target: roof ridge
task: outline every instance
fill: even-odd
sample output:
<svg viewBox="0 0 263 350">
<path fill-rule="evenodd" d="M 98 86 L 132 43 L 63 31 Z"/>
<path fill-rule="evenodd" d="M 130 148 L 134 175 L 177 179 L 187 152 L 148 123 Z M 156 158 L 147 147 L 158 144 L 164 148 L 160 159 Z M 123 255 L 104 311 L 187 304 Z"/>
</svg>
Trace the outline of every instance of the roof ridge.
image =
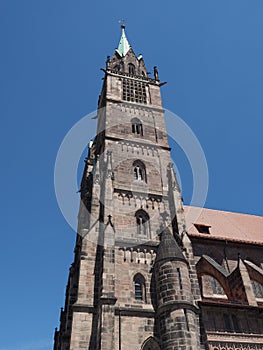
<svg viewBox="0 0 263 350">
<path fill-rule="evenodd" d="M 210 208 L 187 205 L 184 205 L 183 207 L 190 210 L 192 208 L 198 210 L 196 209 L 207 211 L 222 212 L 220 213 L 232 214 L 244 216 L 251 216 L 261 218 L 263 219 L 263 215 L 259 215 L 247 213 L 243 213 L 232 211 L 223 210 L 219 209 Z"/>
</svg>

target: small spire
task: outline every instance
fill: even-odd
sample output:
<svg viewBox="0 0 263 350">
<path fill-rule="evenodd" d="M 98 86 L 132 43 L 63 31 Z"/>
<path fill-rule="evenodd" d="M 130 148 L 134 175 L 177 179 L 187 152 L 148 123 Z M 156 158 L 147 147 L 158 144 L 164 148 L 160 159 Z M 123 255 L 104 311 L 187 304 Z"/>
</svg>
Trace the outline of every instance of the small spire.
<svg viewBox="0 0 263 350">
<path fill-rule="evenodd" d="M 116 50 L 121 57 L 124 57 L 127 53 L 131 47 L 129 43 L 125 33 L 125 29 L 124 20 L 120 20 L 122 32 L 121 38 L 117 49 Z"/>
<path fill-rule="evenodd" d="M 180 248 L 175 239 L 171 233 L 168 227 L 164 228 L 160 235 L 161 240 L 157 250 L 155 262 L 158 262 L 162 260 L 168 260 L 166 259 L 185 261 L 185 258 Z"/>
</svg>

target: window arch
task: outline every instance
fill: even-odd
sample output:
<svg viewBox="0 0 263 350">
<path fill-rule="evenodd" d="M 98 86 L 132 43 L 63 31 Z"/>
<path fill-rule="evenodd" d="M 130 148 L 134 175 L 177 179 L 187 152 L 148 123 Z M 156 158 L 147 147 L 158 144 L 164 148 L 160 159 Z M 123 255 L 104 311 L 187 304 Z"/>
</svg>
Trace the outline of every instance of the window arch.
<svg viewBox="0 0 263 350">
<path fill-rule="evenodd" d="M 135 66 L 131 63 L 129 63 L 128 66 L 129 74 L 134 75 L 135 73 Z"/>
<path fill-rule="evenodd" d="M 133 134 L 143 136 L 143 126 L 141 121 L 137 118 L 133 118 L 131 121 L 132 125 L 132 132 Z"/>
<path fill-rule="evenodd" d="M 160 350 L 160 347 L 157 341 L 154 337 L 150 336 L 150 337 L 146 339 L 142 345 L 141 350 Z"/>
<path fill-rule="evenodd" d="M 149 223 L 149 215 L 143 210 L 138 210 L 135 214 L 137 230 L 138 237 L 139 236 L 143 238 L 144 237 L 148 237 L 149 235 L 150 230 Z"/>
<path fill-rule="evenodd" d="M 146 295 L 145 282 L 145 278 L 139 273 L 138 273 L 134 276 L 133 280 L 134 290 L 134 296 L 135 300 L 140 300 L 146 302 Z"/>
<path fill-rule="evenodd" d="M 139 160 L 137 160 L 133 162 L 133 174 L 134 180 L 142 181 L 147 182 L 146 173 L 146 168 L 144 163 Z"/>
</svg>

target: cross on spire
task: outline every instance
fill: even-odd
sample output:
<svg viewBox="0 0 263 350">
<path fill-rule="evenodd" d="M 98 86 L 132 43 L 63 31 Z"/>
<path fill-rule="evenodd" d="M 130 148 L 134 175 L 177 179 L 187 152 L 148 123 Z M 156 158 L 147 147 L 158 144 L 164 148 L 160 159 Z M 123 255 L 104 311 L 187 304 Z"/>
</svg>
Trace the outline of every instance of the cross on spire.
<svg viewBox="0 0 263 350">
<path fill-rule="evenodd" d="M 121 19 L 117 22 L 121 23 L 121 28 L 124 29 L 125 29 L 125 20 L 123 19 Z"/>
</svg>

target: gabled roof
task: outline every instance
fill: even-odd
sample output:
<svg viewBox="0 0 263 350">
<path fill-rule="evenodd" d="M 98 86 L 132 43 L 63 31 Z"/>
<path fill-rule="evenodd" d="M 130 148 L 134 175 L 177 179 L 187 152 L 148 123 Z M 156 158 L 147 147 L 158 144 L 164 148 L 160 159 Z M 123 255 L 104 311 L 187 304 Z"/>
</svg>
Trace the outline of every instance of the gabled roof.
<svg viewBox="0 0 263 350">
<path fill-rule="evenodd" d="M 118 47 L 116 50 L 117 53 L 122 57 L 123 57 L 127 54 L 131 47 L 126 36 L 125 31 L 125 26 L 123 25 L 121 26 L 122 30 L 122 33 Z"/>
<path fill-rule="evenodd" d="M 215 239 L 259 244 L 263 244 L 263 217 L 252 215 L 230 212 L 201 208 L 186 206 L 184 208 L 187 226 L 187 231 L 190 237 L 199 237 L 211 239 Z M 200 233 L 194 224 L 209 226 L 209 234 Z"/>
</svg>

